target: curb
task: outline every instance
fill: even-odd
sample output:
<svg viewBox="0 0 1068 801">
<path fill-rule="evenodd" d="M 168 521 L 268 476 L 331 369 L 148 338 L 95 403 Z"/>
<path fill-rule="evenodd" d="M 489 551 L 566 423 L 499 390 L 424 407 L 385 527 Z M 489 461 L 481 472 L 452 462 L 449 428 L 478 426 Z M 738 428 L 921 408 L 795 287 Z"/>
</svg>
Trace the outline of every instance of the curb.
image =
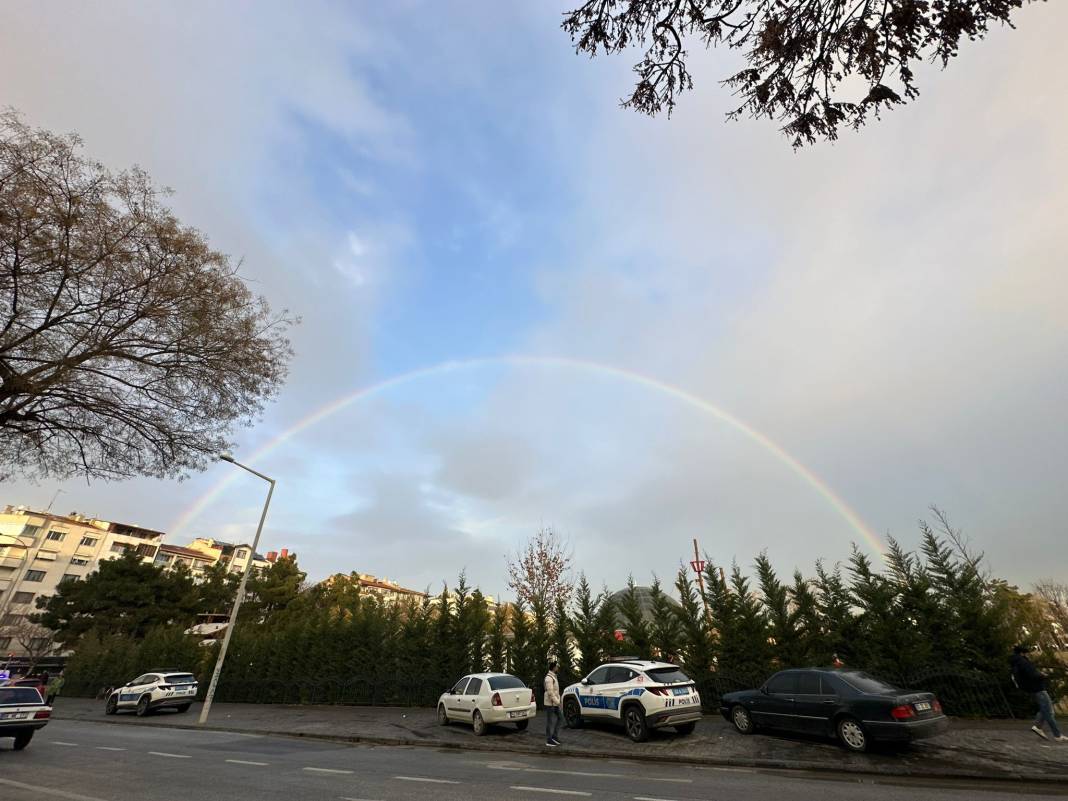
<svg viewBox="0 0 1068 801">
<path fill-rule="evenodd" d="M 884 769 L 874 767 L 854 768 L 846 765 L 792 760 L 729 757 L 709 757 L 666 754 L 641 754 L 588 750 L 570 750 L 565 746 L 550 753 L 562 756 L 590 759 L 607 759 L 649 763 L 741 768 L 813 773 L 843 774 L 876 778 L 885 777 L 950 781 L 967 781 L 1068 785 L 1068 773 L 1025 775 L 1016 771 L 989 773 L 968 770 L 928 772 L 915 770 L 900 764 L 889 765 Z M 246 735 L 323 741 L 357 745 L 398 746 L 490 753 L 512 753 L 543 756 L 549 754 L 544 749 L 511 743 L 495 746 L 484 745 L 476 738 L 463 742 L 449 742 L 370 735 L 343 735 L 243 728 L 231 726 L 199 725 L 163 722 L 130 724 L 120 720 L 82 718 L 53 715 L 52 719 L 106 725 L 146 726 L 181 730 L 208 731 Z"/>
</svg>

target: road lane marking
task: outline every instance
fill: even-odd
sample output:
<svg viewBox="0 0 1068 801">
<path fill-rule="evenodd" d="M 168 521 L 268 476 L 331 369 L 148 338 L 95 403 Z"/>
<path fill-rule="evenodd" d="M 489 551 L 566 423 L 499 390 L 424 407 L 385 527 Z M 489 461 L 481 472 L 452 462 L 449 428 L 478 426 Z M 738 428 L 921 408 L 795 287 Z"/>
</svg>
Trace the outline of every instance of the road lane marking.
<svg viewBox="0 0 1068 801">
<path fill-rule="evenodd" d="M 591 796 L 591 792 L 558 789 L 554 788 L 547 788 L 528 786 L 511 786 L 510 790 L 562 795 L 587 797 Z"/>
<path fill-rule="evenodd" d="M 694 782 L 692 779 L 684 778 L 668 778 L 646 777 L 641 777 L 643 780 L 683 784 Z"/>
<path fill-rule="evenodd" d="M 78 747 L 78 744 L 76 743 L 61 741 L 51 741 L 51 744 L 62 746 L 73 747 Z"/>
<path fill-rule="evenodd" d="M 329 774 L 351 774 L 355 772 L 353 770 L 312 767 L 304 767 L 303 770 L 310 772 Z"/>
<path fill-rule="evenodd" d="M 375 801 L 371 799 L 364 799 L 349 797 L 339 797 L 339 801 Z"/>
<path fill-rule="evenodd" d="M 105 801 L 97 797 L 84 795 L 63 790 L 28 784 L 8 779 L 0 778 L 0 786 L 8 786 L 18 789 L 29 790 L 39 794 L 65 799 L 68 801 Z"/>
<path fill-rule="evenodd" d="M 633 801 L 674 801 L 671 799 L 664 799 L 647 797 L 637 796 L 633 797 Z"/>
<path fill-rule="evenodd" d="M 576 771 L 556 769 L 522 768 L 523 772 L 544 774 L 564 775 L 597 778 L 629 778 L 621 774 L 613 773 L 591 772 Z"/>
<path fill-rule="evenodd" d="M 392 779 L 404 781 L 430 783 L 455 785 L 460 783 L 459 781 L 424 777 L 394 776 Z"/>
<path fill-rule="evenodd" d="M 107 751 L 120 752 L 125 751 L 128 749 L 119 747 L 96 746 L 95 748 L 98 750 L 103 750 Z"/>
<path fill-rule="evenodd" d="M 225 761 L 228 763 L 235 764 L 257 766 L 266 766 L 270 763 L 264 762 L 243 760 L 233 759 L 226 759 Z"/>
<path fill-rule="evenodd" d="M 177 758 L 182 759 L 191 758 L 190 755 L 177 754 L 165 752 L 161 752 L 149 751 L 148 754 L 162 757 L 171 758 Z"/>
<path fill-rule="evenodd" d="M 724 767 L 713 767 L 712 770 L 723 772 L 746 773 L 753 773 L 756 771 L 749 769 L 740 768 Z"/>
</svg>

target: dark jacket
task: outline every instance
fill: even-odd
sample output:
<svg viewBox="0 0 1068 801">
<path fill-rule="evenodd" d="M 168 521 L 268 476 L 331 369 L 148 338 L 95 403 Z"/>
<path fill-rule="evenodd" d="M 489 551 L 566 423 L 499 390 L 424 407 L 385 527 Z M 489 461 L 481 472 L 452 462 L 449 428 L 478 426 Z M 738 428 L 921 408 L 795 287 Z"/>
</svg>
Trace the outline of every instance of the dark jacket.
<svg viewBox="0 0 1068 801">
<path fill-rule="evenodd" d="M 1035 693 L 1045 690 L 1048 683 L 1047 679 L 1024 654 L 1014 654 L 1011 660 L 1012 674 L 1018 687 L 1024 692 Z"/>
</svg>

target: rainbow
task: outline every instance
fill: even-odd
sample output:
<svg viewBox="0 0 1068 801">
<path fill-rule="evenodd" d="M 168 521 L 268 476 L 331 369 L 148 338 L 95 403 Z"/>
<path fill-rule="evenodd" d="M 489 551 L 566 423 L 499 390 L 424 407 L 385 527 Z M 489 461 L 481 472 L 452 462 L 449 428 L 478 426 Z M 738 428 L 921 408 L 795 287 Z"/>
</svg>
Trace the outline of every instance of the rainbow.
<svg viewBox="0 0 1068 801">
<path fill-rule="evenodd" d="M 857 513 L 818 476 L 766 435 L 730 413 L 702 398 L 678 387 L 641 374 L 610 365 L 570 358 L 520 355 L 510 355 L 447 361 L 391 377 L 376 384 L 358 389 L 327 404 L 278 434 L 242 460 L 253 464 L 267 456 L 289 440 L 346 408 L 405 384 L 428 377 L 494 366 L 571 369 L 623 380 L 670 396 L 717 419 L 742 433 L 759 445 L 798 476 L 829 504 L 846 523 L 880 556 L 885 556 L 885 545 Z M 232 471 L 201 496 L 173 522 L 169 529 L 172 534 L 180 533 L 242 475 L 239 471 Z"/>
</svg>

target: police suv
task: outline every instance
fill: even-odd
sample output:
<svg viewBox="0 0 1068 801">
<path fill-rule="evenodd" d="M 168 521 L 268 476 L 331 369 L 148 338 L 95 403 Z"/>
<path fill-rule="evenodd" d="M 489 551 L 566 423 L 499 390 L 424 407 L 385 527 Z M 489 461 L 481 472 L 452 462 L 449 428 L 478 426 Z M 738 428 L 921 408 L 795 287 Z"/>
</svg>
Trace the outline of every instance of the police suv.
<svg viewBox="0 0 1068 801">
<path fill-rule="evenodd" d="M 113 690 L 106 697 L 105 714 L 112 715 L 121 710 L 133 710 L 139 716 L 147 715 L 151 711 L 163 708 L 173 708 L 180 712 L 187 711 L 195 699 L 198 686 L 194 674 L 175 670 L 157 670 L 142 675 L 122 686 Z"/>
<path fill-rule="evenodd" d="M 563 715 L 569 728 L 579 728 L 585 720 L 622 723 L 628 736 L 635 742 L 644 742 L 653 728 L 674 727 L 682 736 L 692 733 L 702 716 L 700 697 L 693 681 L 676 666 L 669 663 L 628 658 L 615 660 L 597 668 L 581 681 L 566 688 L 562 695 Z"/>
</svg>

